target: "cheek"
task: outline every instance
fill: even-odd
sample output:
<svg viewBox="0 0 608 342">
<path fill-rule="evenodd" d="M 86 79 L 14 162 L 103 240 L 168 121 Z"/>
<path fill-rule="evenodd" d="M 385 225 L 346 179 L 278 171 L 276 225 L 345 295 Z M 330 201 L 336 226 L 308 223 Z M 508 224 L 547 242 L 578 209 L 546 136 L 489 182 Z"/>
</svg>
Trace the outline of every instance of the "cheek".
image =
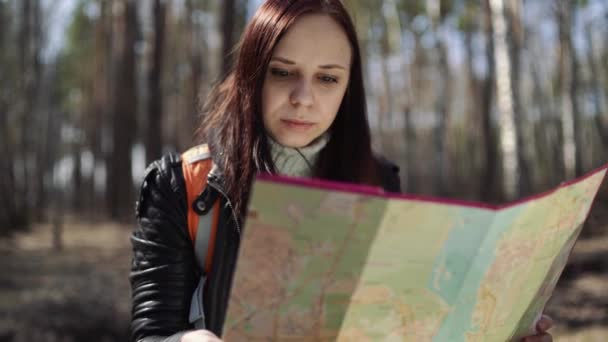
<svg viewBox="0 0 608 342">
<path fill-rule="evenodd" d="M 262 117 L 265 128 L 267 131 L 270 127 L 269 126 L 271 122 L 274 111 L 275 104 L 274 103 L 276 97 L 272 94 L 274 94 L 272 87 L 266 83 L 265 84 L 262 91 L 262 101 L 261 105 L 262 109 Z"/>
<path fill-rule="evenodd" d="M 283 87 L 279 87 L 275 86 L 271 83 L 266 83 L 262 91 L 262 108 L 263 114 L 266 120 L 273 116 L 281 105 L 282 101 L 282 98 L 286 96 L 283 92 L 285 91 Z"/>
<path fill-rule="evenodd" d="M 326 119 L 331 124 L 335 118 L 342 102 L 344 95 L 344 91 L 342 91 L 332 94 L 327 94 L 322 98 L 324 119 Z"/>
<path fill-rule="evenodd" d="M 262 103 L 261 101 L 262 113 L 265 119 L 266 116 L 268 111 L 270 98 L 269 94 L 271 93 L 269 87 L 267 80 L 266 82 L 265 80 L 262 90 Z"/>
</svg>

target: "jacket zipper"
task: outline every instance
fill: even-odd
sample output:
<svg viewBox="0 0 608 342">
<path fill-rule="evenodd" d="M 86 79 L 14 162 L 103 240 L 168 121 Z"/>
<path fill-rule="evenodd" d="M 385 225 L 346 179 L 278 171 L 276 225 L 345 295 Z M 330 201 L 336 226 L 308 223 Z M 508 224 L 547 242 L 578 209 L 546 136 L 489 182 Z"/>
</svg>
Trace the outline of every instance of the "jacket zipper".
<svg viewBox="0 0 608 342">
<path fill-rule="evenodd" d="M 233 206 L 229 198 L 223 190 L 216 184 L 214 184 L 212 180 L 208 180 L 208 185 L 221 194 L 226 200 L 226 202 L 229 207 L 233 217 L 237 231 L 240 237 L 241 231 L 239 221 L 236 214 Z"/>
<path fill-rule="evenodd" d="M 209 294 L 213 299 L 213 304 L 208 307 L 210 312 L 206 313 L 210 316 L 210 326 L 207 328 L 219 336 L 221 336 L 228 305 L 225 291 L 230 291 L 236 260 L 236 255 L 233 256 L 231 252 L 239 238 L 241 230 L 239 224 L 236 213 L 233 206 L 225 192 L 220 188 L 219 184 L 213 182 L 211 176 L 208 180 L 208 185 L 223 196 L 228 206 L 235 224 L 236 232 L 234 229 L 228 231 L 222 246 L 215 246 L 221 248 L 221 252 L 217 256 L 230 264 L 219 264 L 214 265 L 214 279 L 209 279 L 213 284 L 209 284 L 213 289 Z M 236 236 L 232 235 L 236 233 Z"/>
</svg>

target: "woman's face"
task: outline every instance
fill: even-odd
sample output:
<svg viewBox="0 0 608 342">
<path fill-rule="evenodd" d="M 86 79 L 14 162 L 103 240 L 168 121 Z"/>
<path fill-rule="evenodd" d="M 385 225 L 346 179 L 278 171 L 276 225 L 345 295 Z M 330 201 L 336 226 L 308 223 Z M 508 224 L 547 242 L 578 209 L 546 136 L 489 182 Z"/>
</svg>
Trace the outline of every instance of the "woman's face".
<svg viewBox="0 0 608 342">
<path fill-rule="evenodd" d="M 316 14 L 300 17 L 278 43 L 275 48 L 264 80 L 262 100 L 263 123 L 267 132 L 274 140 L 287 147 L 304 147 L 328 130 L 335 118 L 348 85 L 351 61 L 351 47 L 347 37 L 340 25 L 327 15 Z"/>
</svg>

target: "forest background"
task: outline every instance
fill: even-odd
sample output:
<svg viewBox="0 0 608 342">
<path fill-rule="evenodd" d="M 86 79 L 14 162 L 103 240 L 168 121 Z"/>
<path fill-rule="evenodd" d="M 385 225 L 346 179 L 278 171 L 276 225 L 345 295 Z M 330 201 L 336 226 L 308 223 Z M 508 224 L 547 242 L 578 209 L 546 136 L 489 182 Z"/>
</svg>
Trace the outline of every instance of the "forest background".
<svg viewBox="0 0 608 342">
<path fill-rule="evenodd" d="M 0 0 L 0 209 L 0 341 L 54 340 L 125 341 L 128 332 L 130 247 L 128 237 L 134 226 L 134 202 L 146 165 L 165 153 L 183 151 L 193 144 L 193 129 L 199 121 L 198 104 L 230 68 L 234 49 L 245 24 L 259 4 L 260 0 Z M 354 18 L 363 51 L 369 116 L 375 149 L 400 165 L 404 192 L 501 204 L 540 192 L 608 163 L 608 1 L 598 0 L 344 0 Z M 564 341 L 608 341 L 608 182 L 603 187 L 547 311 L 556 321 L 555 336 Z"/>
</svg>

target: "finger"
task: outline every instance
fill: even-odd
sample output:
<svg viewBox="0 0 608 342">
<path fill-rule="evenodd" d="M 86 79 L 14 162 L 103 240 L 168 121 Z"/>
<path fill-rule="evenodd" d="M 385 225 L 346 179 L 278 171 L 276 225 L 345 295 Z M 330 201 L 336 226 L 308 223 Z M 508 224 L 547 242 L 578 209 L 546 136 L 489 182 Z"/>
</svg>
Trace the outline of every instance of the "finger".
<svg viewBox="0 0 608 342">
<path fill-rule="evenodd" d="M 210 333 L 206 334 L 207 338 L 206 336 L 208 342 L 222 342 L 222 340 L 214 334 L 209 332 Z"/>
<path fill-rule="evenodd" d="M 544 334 L 535 335 L 526 337 L 522 339 L 522 342 L 552 342 L 553 340 L 552 335 L 547 333 L 542 333 Z"/>
<path fill-rule="evenodd" d="M 542 333 L 550 329 L 553 325 L 553 321 L 550 317 L 546 315 L 542 315 L 541 319 L 537 322 L 536 328 L 539 333 Z"/>
<path fill-rule="evenodd" d="M 211 341 L 221 341 L 215 334 L 210 331 L 206 330 L 202 330 L 204 331 L 201 331 L 201 335 L 205 337 Z"/>
<path fill-rule="evenodd" d="M 211 332 L 210 331 L 201 329 L 202 330 L 197 330 L 186 333 L 181 339 L 180 341 L 185 342 L 195 342 L 193 341 L 199 342 L 203 341 L 208 342 L 221 342 L 221 338 L 220 340 L 216 335 Z"/>
</svg>

